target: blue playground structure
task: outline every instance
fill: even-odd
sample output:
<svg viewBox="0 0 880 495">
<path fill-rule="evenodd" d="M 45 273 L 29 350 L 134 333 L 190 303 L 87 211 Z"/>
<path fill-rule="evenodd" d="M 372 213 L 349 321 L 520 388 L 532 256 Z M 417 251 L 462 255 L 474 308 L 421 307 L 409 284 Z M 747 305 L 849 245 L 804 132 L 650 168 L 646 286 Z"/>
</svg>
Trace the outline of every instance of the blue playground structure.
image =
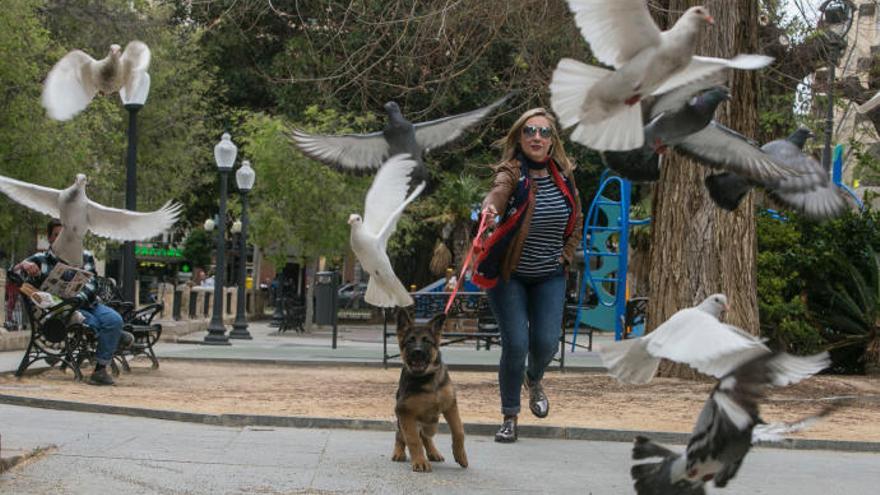
<svg viewBox="0 0 880 495">
<path fill-rule="evenodd" d="M 843 163 L 843 156 L 844 146 L 841 144 L 836 144 L 834 152 L 832 174 L 832 182 L 851 196 L 858 206 L 860 210 L 864 210 L 864 204 L 855 192 L 848 186 L 842 183 Z"/>
<path fill-rule="evenodd" d="M 631 182 L 621 177 L 608 175 L 606 169 L 600 180 L 600 186 L 585 218 L 582 246 L 585 266 L 580 283 L 577 307 L 571 345 L 574 352 L 578 332 L 582 323 L 586 326 L 605 331 L 614 331 L 615 340 L 622 340 L 624 336 L 624 326 L 627 304 L 626 280 L 628 267 L 629 227 L 649 223 L 651 219 L 633 220 L 629 218 L 631 202 Z M 588 284 L 596 299 L 596 306 L 584 308 L 584 300 Z M 640 335 L 644 327 L 632 329 L 632 335 Z"/>
</svg>

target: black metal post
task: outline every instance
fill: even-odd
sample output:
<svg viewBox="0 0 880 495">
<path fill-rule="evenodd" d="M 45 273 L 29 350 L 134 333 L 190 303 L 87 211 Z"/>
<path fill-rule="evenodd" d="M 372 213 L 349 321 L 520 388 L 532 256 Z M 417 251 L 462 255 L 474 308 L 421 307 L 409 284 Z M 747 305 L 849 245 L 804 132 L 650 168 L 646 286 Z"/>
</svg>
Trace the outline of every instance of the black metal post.
<svg viewBox="0 0 880 495">
<path fill-rule="evenodd" d="M 832 157 L 831 146 L 834 121 L 834 96 L 833 94 L 836 75 L 836 70 L 835 66 L 837 58 L 833 56 L 833 60 L 829 63 L 829 67 L 826 94 L 827 94 L 828 102 L 826 113 L 825 132 L 825 139 L 822 160 L 822 164 L 826 171 L 831 171 Z"/>
<path fill-rule="evenodd" d="M 230 345 L 228 338 L 225 334 L 226 330 L 223 320 L 223 291 L 225 275 L 225 229 L 227 184 L 228 170 L 220 170 L 220 203 L 219 220 L 217 224 L 217 260 L 215 272 L 213 311 L 211 320 L 208 327 L 208 333 L 205 337 L 203 344 L 224 345 Z"/>
<path fill-rule="evenodd" d="M 248 325 L 246 314 L 246 275 L 247 253 L 247 227 L 248 223 L 247 210 L 247 199 L 248 191 L 241 191 L 242 211 L 240 242 L 240 263 L 236 318 L 233 326 L 233 330 L 229 333 L 229 338 L 242 339 L 252 339 L 251 334 L 247 331 Z"/>
<path fill-rule="evenodd" d="M 125 104 L 125 109 L 129 112 L 128 143 L 126 165 L 126 177 L 125 208 L 132 211 L 136 210 L 137 180 L 136 164 L 137 148 L 137 114 L 143 105 L 137 104 Z M 122 282 L 123 296 L 125 300 L 136 304 L 135 297 L 135 273 L 136 269 L 135 254 L 135 241 L 128 241 L 124 243 L 123 252 Z"/>
</svg>

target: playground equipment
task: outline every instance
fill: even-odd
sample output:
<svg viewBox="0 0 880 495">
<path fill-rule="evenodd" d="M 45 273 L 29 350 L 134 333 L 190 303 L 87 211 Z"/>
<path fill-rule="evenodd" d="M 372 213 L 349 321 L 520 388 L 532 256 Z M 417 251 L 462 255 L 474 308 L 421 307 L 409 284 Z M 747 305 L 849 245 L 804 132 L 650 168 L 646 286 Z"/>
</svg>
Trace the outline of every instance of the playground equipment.
<svg viewBox="0 0 880 495">
<path fill-rule="evenodd" d="M 843 156 L 844 146 L 841 144 L 837 144 L 834 150 L 834 154 L 832 172 L 832 182 L 847 193 L 854 199 L 860 210 L 864 210 L 864 205 L 862 201 L 853 190 L 842 182 L 843 162 Z"/>
<path fill-rule="evenodd" d="M 649 223 L 651 219 L 633 220 L 629 218 L 631 202 L 631 181 L 618 176 L 609 176 L 607 169 L 600 179 L 600 186 L 585 218 L 582 246 L 585 265 L 580 283 L 576 315 L 571 344 L 573 352 L 576 347 L 576 340 L 581 324 L 605 331 L 614 331 L 615 340 L 623 340 L 627 313 L 627 300 L 626 281 L 628 266 L 629 230 L 630 226 Z M 588 308 L 583 307 L 588 284 L 596 299 L 596 306 Z M 616 188 L 616 200 L 611 197 Z"/>
</svg>

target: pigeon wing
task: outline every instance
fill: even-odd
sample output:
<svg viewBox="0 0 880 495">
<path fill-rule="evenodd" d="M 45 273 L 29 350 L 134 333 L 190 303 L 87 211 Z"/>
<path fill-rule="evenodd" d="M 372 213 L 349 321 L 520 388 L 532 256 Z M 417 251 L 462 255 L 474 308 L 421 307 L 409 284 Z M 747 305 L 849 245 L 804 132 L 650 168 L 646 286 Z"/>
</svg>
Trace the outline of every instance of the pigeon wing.
<svg viewBox="0 0 880 495">
<path fill-rule="evenodd" d="M 97 62 L 90 56 L 81 50 L 74 50 L 65 55 L 50 71 L 45 81 L 42 96 L 42 104 L 51 118 L 62 121 L 68 120 L 87 107 L 98 91 L 91 76 L 91 66 Z"/>
<path fill-rule="evenodd" d="M 290 134 L 290 138 L 301 152 L 308 157 L 334 167 L 346 170 L 372 170 L 380 167 L 389 154 L 389 146 L 382 132 L 379 131 L 367 134 L 353 134 L 334 136 L 311 135 L 295 128 Z"/>
<path fill-rule="evenodd" d="M 138 212 L 107 207 L 88 199 L 87 211 L 88 229 L 94 234 L 100 236 L 118 240 L 145 240 L 157 236 L 171 227 L 176 221 L 181 211 L 182 205 L 178 203 L 167 202 L 161 209 L 151 212 Z"/>
<path fill-rule="evenodd" d="M 642 50 L 659 45 L 661 41 L 661 32 L 652 19 L 644 0 L 568 0 L 569 9 L 575 14 L 575 22 L 584 38 L 589 43 L 592 54 L 603 64 L 619 68 Z"/>
<path fill-rule="evenodd" d="M 676 150 L 712 168 L 724 169 L 741 176 L 757 180 L 764 183 L 788 176 L 797 175 L 799 173 L 758 148 L 755 143 L 744 136 L 712 120 L 709 125 L 700 131 L 689 136 L 676 145 Z"/>
<path fill-rule="evenodd" d="M 475 125 L 503 104 L 512 95 L 509 94 L 484 107 L 468 112 L 435 120 L 414 124 L 416 141 L 422 149 L 434 149 L 449 143 L 460 137 L 469 128 Z"/>
<path fill-rule="evenodd" d="M 678 312 L 648 335 L 649 339 L 647 350 L 653 356 L 687 364 L 703 373 L 717 377 L 721 377 L 743 362 L 756 356 L 769 352 L 768 348 L 758 339 L 739 329 L 722 323 L 714 317 L 697 308 L 689 308 Z"/>
<path fill-rule="evenodd" d="M 880 105 L 880 92 L 878 92 L 869 100 L 863 104 L 857 107 L 857 112 L 863 114 L 867 113 L 871 111 L 879 105 Z"/>
<path fill-rule="evenodd" d="M 373 235 L 379 238 L 383 246 L 395 229 L 397 221 L 405 208 L 425 188 L 425 182 L 421 183 L 408 197 L 407 193 L 410 187 L 410 176 L 419 164 L 407 154 L 400 154 L 392 157 L 382 166 L 374 179 L 366 196 L 364 215 L 364 228 Z"/>
<path fill-rule="evenodd" d="M 775 59 L 762 55 L 755 55 L 741 54 L 731 59 L 696 56 L 692 57 L 690 62 L 685 68 L 669 77 L 653 94 L 657 95 L 668 92 L 674 89 L 705 78 L 716 78 L 718 72 L 728 68 L 746 70 L 755 70 L 769 65 Z"/>
<path fill-rule="evenodd" d="M 0 190 L 7 195 L 13 200 L 29 208 L 54 218 L 59 218 L 60 214 L 58 206 L 60 191 L 55 189 L 25 182 L 9 178 L 4 176 L 0 176 Z"/>
<path fill-rule="evenodd" d="M 693 97 L 702 92 L 714 87 L 724 85 L 727 81 L 728 74 L 726 70 L 722 70 L 711 73 L 705 77 L 693 81 L 661 94 L 657 95 L 650 107 L 646 121 L 651 120 L 657 116 L 665 112 L 674 112 L 679 110 L 687 104 Z"/>
</svg>

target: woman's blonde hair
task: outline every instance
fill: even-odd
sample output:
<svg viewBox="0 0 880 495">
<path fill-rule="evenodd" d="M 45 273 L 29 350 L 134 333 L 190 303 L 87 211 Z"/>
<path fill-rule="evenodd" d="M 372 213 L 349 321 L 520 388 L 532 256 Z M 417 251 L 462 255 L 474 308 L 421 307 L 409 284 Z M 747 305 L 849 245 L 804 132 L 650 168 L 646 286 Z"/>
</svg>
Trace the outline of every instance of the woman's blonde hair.
<svg viewBox="0 0 880 495">
<path fill-rule="evenodd" d="M 545 118 L 549 121 L 551 130 L 551 141 L 550 156 L 560 168 L 563 173 L 568 173 L 574 170 L 575 166 L 566 154 L 557 129 L 555 117 L 545 109 L 541 107 L 537 107 L 526 111 L 513 124 L 507 134 L 502 138 L 493 143 L 494 146 L 502 149 L 501 164 L 505 163 L 515 158 L 518 152 L 522 151 L 519 145 L 522 128 L 529 119 L 536 116 L 540 116 Z"/>
</svg>

